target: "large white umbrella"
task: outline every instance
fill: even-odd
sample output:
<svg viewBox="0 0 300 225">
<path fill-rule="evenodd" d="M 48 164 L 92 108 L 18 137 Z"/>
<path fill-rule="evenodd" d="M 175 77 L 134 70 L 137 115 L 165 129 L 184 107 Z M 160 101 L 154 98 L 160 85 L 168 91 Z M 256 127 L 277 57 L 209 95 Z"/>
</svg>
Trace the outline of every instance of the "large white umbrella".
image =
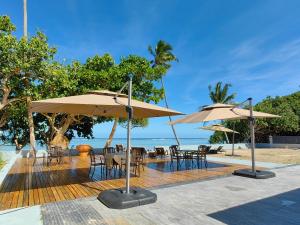
<svg viewBox="0 0 300 225">
<path fill-rule="evenodd" d="M 166 108 L 132 99 L 132 76 L 130 74 L 128 84 L 128 96 L 123 94 L 107 91 L 94 91 L 84 95 L 57 98 L 35 101 L 32 104 L 32 112 L 49 113 L 63 113 L 79 115 L 92 115 L 108 117 L 128 118 L 127 135 L 126 171 L 126 192 L 127 196 L 118 193 L 114 193 L 109 197 L 114 197 L 115 199 L 108 203 L 111 207 L 115 207 L 115 204 L 119 197 L 123 199 L 117 207 L 125 207 L 128 203 L 127 207 L 137 206 L 130 204 L 130 192 L 130 160 L 131 138 L 131 122 L 132 118 L 143 118 L 167 116 L 182 115 L 182 113 Z M 145 194 L 143 193 L 138 195 L 141 199 Z M 135 204 L 140 204 L 140 201 L 135 200 Z M 124 86 L 121 90 L 126 86 Z"/>
<path fill-rule="evenodd" d="M 261 112 L 253 111 L 252 98 L 247 99 L 249 102 L 249 109 L 241 109 L 234 105 L 223 104 L 219 104 L 219 103 L 204 107 L 201 111 L 190 114 L 179 119 L 171 122 L 171 124 L 184 123 L 194 123 L 211 121 L 216 120 L 225 120 L 244 119 L 248 119 L 250 123 L 251 143 L 252 168 L 251 174 L 244 170 L 246 176 L 254 177 L 258 177 L 257 172 L 255 168 L 255 152 L 254 154 L 255 146 L 255 140 L 254 123 L 255 118 L 277 118 L 281 116 Z"/>
</svg>

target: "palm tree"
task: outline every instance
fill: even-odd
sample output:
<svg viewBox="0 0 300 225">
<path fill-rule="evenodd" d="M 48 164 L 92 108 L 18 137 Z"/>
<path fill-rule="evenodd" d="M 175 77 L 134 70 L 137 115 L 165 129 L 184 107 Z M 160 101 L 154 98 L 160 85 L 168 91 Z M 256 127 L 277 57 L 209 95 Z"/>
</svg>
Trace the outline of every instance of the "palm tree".
<svg viewBox="0 0 300 225">
<path fill-rule="evenodd" d="M 231 87 L 231 84 L 227 84 L 227 83 L 223 86 L 222 87 L 222 82 L 218 82 L 213 89 L 211 85 L 210 84 L 208 88 L 209 90 L 209 95 L 213 103 L 222 103 L 224 104 L 229 103 L 235 98 L 236 94 L 236 93 L 229 95 L 228 94 L 229 87 Z"/>
<path fill-rule="evenodd" d="M 175 61 L 179 62 L 178 61 L 178 60 L 174 54 L 172 52 L 173 49 L 171 45 L 166 42 L 165 42 L 161 40 L 160 39 L 154 49 L 150 45 L 148 48 L 149 53 L 155 58 L 151 61 L 153 65 L 152 66 L 153 68 L 157 66 L 162 66 L 166 69 L 169 69 L 171 66 L 170 62 Z M 164 89 L 163 95 L 164 93 L 164 99 L 166 107 L 167 108 L 169 108 L 165 91 L 165 87 L 163 79 L 163 75 L 160 80 L 161 80 L 161 84 L 163 91 Z M 173 125 L 171 125 L 172 130 L 175 138 L 178 145 L 180 145 L 175 129 Z M 172 119 L 171 116 L 169 116 L 169 120 L 171 123 Z"/>
<path fill-rule="evenodd" d="M 213 103 L 221 103 L 226 104 L 232 102 L 236 95 L 236 93 L 229 95 L 228 94 L 229 87 L 231 87 L 231 84 L 226 83 L 223 87 L 222 84 L 222 82 L 217 82 L 217 83 L 213 89 L 211 85 L 210 84 L 208 88 L 209 90 L 209 95 Z M 234 146 L 233 144 L 232 151 L 232 156 L 234 156 Z M 234 132 L 232 133 L 233 137 L 232 136 L 234 142 L 235 133 Z M 235 123 L 233 123 L 233 129 L 235 129 Z M 224 133 L 226 136 L 227 137 L 226 133 Z"/>
</svg>

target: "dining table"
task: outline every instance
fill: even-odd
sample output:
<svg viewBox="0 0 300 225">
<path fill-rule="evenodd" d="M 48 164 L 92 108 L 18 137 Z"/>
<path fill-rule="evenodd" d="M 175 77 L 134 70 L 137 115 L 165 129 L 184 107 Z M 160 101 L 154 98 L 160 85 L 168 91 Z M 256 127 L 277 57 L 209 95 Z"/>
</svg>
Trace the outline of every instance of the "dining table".
<svg viewBox="0 0 300 225">
<path fill-rule="evenodd" d="M 114 153 L 107 153 L 104 155 L 106 167 L 109 169 L 112 169 L 114 162 L 121 168 L 124 164 L 126 160 L 126 152 L 116 152 Z"/>
</svg>

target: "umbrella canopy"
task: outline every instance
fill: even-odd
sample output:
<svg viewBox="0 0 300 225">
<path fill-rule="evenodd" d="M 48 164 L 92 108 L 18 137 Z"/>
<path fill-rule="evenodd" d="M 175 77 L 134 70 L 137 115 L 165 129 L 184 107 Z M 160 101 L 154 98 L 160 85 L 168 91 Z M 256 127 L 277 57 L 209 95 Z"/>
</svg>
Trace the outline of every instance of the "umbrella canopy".
<svg viewBox="0 0 300 225">
<path fill-rule="evenodd" d="M 218 131 L 232 133 L 240 133 L 231 129 L 227 128 L 220 124 L 214 124 L 216 125 L 206 126 L 201 127 L 198 129 L 209 130 L 214 131 Z"/>
<path fill-rule="evenodd" d="M 246 119 L 250 117 L 250 110 L 237 108 L 233 105 L 225 104 L 221 104 L 217 103 L 217 104 L 210 105 L 205 107 L 199 112 L 193 113 L 186 116 L 177 120 L 171 122 L 170 124 L 185 123 L 190 123 L 205 122 L 215 120 L 223 120 L 242 119 Z M 281 117 L 276 115 L 261 112 L 253 111 L 253 117 L 256 118 L 272 118 Z"/>
<path fill-rule="evenodd" d="M 171 124 L 184 123 L 193 123 L 210 121 L 215 120 L 224 120 L 245 119 L 249 119 L 250 123 L 251 145 L 251 150 L 252 166 L 251 177 L 256 177 L 257 173 L 255 166 L 255 158 L 254 154 L 255 144 L 254 118 L 276 118 L 281 116 L 271 114 L 254 111 L 253 110 L 252 102 L 252 98 L 248 98 L 247 101 L 249 101 L 249 106 L 250 110 L 237 108 L 236 106 L 227 104 L 219 104 L 219 103 L 204 107 L 200 112 L 193 113 L 175 121 L 171 122 Z M 235 174 L 244 174 L 249 172 L 238 172 Z"/>
<path fill-rule="evenodd" d="M 63 113 L 79 115 L 91 115 L 109 117 L 114 117 L 127 118 L 127 113 L 126 108 L 128 101 L 127 95 L 119 94 L 115 92 L 105 91 L 93 91 L 84 95 L 80 95 L 67 97 L 47 99 L 46 100 L 34 101 L 32 104 L 32 112 L 49 113 Z M 160 107 L 156 105 L 151 104 L 135 100 L 131 100 L 131 105 L 133 109 L 133 118 L 140 118 L 159 117 L 173 115 L 182 115 L 182 113 L 166 108 Z"/>
</svg>

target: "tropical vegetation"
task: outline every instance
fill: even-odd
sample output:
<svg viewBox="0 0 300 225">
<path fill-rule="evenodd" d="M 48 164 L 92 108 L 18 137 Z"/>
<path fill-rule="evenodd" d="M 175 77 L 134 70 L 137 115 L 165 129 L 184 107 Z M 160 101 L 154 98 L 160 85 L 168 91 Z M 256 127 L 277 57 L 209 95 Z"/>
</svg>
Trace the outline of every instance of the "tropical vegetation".
<svg viewBox="0 0 300 225">
<path fill-rule="evenodd" d="M 160 39 L 154 49 L 150 45 L 148 48 L 149 53 L 154 57 L 151 61 L 152 65 L 153 68 L 161 66 L 167 70 L 171 67 L 171 62 L 175 61 L 179 62 L 178 61 L 177 57 L 172 53 L 173 49 L 171 45 L 164 41 Z M 163 88 L 163 95 L 165 103 L 166 108 L 170 108 L 169 107 L 165 90 L 165 88 L 163 76 L 162 75 L 160 79 L 162 90 Z M 173 133 L 178 145 L 180 145 L 180 143 L 176 133 L 176 131 L 173 124 L 171 126 Z M 171 122 L 172 121 L 171 116 L 169 116 L 169 121 Z"/>
<path fill-rule="evenodd" d="M 208 88 L 209 90 L 209 96 L 211 99 L 213 103 L 221 103 L 225 104 L 232 103 L 232 102 L 236 95 L 235 93 L 231 94 L 228 93 L 229 89 L 231 86 L 232 85 L 227 83 L 223 85 L 222 86 L 222 82 L 217 82 L 213 89 L 213 87 L 210 84 Z"/>
<path fill-rule="evenodd" d="M 124 126 L 124 121 L 118 118 L 87 117 L 82 115 L 48 114 L 31 113 L 30 106 L 32 101 L 40 99 L 69 96 L 83 94 L 93 90 L 105 89 L 113 91 L 120 90 L 128 78 L 128 74 L 133 73 L 133 98 L 143 101 L 158 103 L 163 97 L 164 90 L 156 85 L 169 68 L 164 65 L 155 65 L 149 60 L 144 57 L 133 55 L 122 57 L 117 64 L 110 54 L 90 56 L 85 62 L 74 61 L 69 64 L 61 63 L 54 60 L 57 50 L 48 44 L 47 38 L 43 33 L 39 32 L 27 39 L 23 38 L 18 39 L 14 34 L 16 28 L 7 16 L 0 16 L 0 23 L 0 97 L 1 101 L 0 114 L 0 125 L 3 132 L 1 136 L 2 141 L 16 144 L 19 149 L 34 139 L 29 138 L 31 132 L 40 143 L 53 143 L 67 146 L 70 140 L 75 136 L 89 138 L 93 138 L 93 125 L 114 120 L 114 124 L 107 146 L 111 141 L 118 123 Z M 134 127 L 148 125 L 146 120 L 134 120 Z M 34 124 L 30 124 L 31 118 Z"/>
<path fill-rule="evenodd" d="M 258 103 L 254 106 L 254 110 L 273 114 L 282 116 L 280 118 L 266 119 L 257 119 L 255 127 L 256 142 L 264 143 L 268 142 L 270 136 L 300 136 L 300 91 L 293 93 L 286 96 L 268 97 Z M 238 121 L 225 121 L 223 122 L 226 127 L 233 129 L 239 132 L 241 134 L 236 135 L 235 138 L 238 142 L 249 142 L 250 138 L 248 124 L 248 120 L 242 120 Z M 213 143 L 224 142 L 225 140 L 224 134 L 221 132 L 215 132 L 210 138 L 210 142 Z M 230 140 L 233 137 L 229 136 Z"/>
</svg>

